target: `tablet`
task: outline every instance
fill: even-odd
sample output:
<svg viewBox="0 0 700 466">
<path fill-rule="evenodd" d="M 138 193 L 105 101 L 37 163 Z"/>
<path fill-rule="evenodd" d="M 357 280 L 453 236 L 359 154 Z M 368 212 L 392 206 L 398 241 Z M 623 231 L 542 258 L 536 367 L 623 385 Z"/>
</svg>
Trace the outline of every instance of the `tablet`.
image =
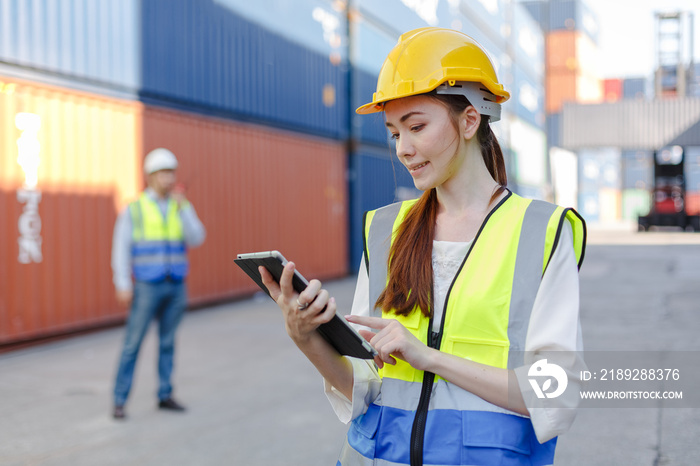
<svg viewBox="0 0 700 466">
<path fill-rule="evenodd" d="M 317 331 L 342 355 L 365 359 L 373 359 L 377 352 L 343 317 L 336 313 L 332 320 L 319 326 Z M 266 251 L 238 255 L 234 262 L 264 291 L 271 297 L 258 271 L 258 266 L 263 266 L 271 273 L 275 280 L 279 282 L 283 269 L 288 262 L 279 251 Z M 297 293 L 301 293 L 308 285 L 308 281 L 296 270 L 292 280 L 293 287 Z"/>
</svg>

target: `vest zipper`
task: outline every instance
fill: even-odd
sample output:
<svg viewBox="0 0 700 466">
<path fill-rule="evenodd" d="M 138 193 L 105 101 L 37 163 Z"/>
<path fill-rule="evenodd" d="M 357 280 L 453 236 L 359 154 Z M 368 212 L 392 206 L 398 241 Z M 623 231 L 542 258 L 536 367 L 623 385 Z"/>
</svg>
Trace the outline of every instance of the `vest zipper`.
<svg viewBox="0 0 700 466">
<path fill-rule="evenodd" d="M 424 437 L 430 399 L 431 397 L 435 374 L 428 371 L 424 372 L 421 392 L 417 409 L 412 427 L 410 449 L 410 466 L 423 466 L 423 457 Z M 507 194 L 490 212 L 483 221 L 463 261 L 454 277 L 446 295 L 440 325 L 440 329 L 437 333 L 432 331 L 433 325 L 433 317 L 431 316 L 429 320 L 427 342 L 429 347 L 439 350 L 443 333 L 448 301 L 453 287 L 482 231 L 492 214 L 513 194 L 509 190 Z"/>
</svg>

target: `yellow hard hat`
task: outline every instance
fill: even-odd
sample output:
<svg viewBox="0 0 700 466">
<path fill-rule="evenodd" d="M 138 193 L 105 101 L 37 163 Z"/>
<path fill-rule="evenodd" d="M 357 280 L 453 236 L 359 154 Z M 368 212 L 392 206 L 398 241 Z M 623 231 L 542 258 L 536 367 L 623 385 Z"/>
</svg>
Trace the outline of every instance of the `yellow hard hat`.
<svg viewBox="0 0 700 466">
<path fill-rule="evenodd" d="M 482 96 L 486 106 L 479 111 L 492 117 L 492 122 L 500 118 L 500 105 L 511 96 L 498 81 L 494 68 L 485 50 L 474 40 L 465 34 L 454 30 L 432 27 L 426 27 L 409 31 L 401 36 L 397 44 L 388 55 L 380 71 L 376 91 L 371 102 L 360 107 L 355 111 L 361 115 L 382 111 L 384 103 L 391 100 L 426 93 L 434 90 L 442 94 L 459 94 L 466 95 L 470 102 L 479 110 L 479 101 Z"/>
</svg>

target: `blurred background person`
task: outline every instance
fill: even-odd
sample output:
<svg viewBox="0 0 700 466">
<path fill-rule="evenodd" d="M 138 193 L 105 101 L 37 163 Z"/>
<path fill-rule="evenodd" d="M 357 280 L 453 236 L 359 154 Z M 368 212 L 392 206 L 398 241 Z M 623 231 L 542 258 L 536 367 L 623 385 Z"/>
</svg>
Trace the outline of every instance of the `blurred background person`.
<svg viewBox="0 0 700 466">
<path fill-rule="evenodd" d="M 200 246 L 204 241 L 206 232 L 192 205 L 185 197 L 184 192 L 176 187 L 177 159 L 171 151 L 158 147 L 145 157 L 144 166 L 148 186 L 138 199 L 132 202 L 119 216 L 115 224 L 112 252 L 113 279 L 118 302 L 124 306 L 131 306 L 126 326 L 126 334 L 115 380 L 113 418 L 122 420 L 125 416 L 124 407 L 131 388 L 135 366 L 141 344 L 151 321 L 155 318 L 158 322 L 159 345 L 158 356 L 158 369 L 159 383 L 157 392 L 159 408 L 175 411 L 184 411 L 184 407 L 173 398 L 171 378 L 174 359 L 175 334 L 187 305 L 186 279 L 189 267 L 186 248 Z"/>
</svg>

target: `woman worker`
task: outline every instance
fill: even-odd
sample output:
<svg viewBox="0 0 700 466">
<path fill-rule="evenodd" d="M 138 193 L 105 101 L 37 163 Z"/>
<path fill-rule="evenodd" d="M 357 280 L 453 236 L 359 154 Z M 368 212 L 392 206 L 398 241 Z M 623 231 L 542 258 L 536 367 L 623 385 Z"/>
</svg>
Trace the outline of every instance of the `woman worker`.
<svg viewBox="0 0 700 466">
<path fill-rule="evenodd" d="M 334 316 L 337 305 L 316 279 L 298 296 L 292 289 L 293 262 L 287 265 L 279 285 L 262 269 L 263 280 L 283 312 L 288 334 L 323 376 L 328 397 L 341 421 L 351 423 L 338 465 L 544 465 L 553 463 L 557 435 L 567 431 L 575 415 L 576 397 L 560 393 L 578 384 L 582 346 L 578 310 L 578 271 L 585 249 L 585 224 L 575 211 L 541 201 L 524 199 L 508 190 L 503 155 L 489 123 L 500 119 L 500 104 L 509 99 L 481 45 L 460 32 L 437 28 L 421 28 L 402 35 L 382 66 L 373 100 L 357 110 L 361 114 L 384 111 L 385 123 L 396 142 L 397 156 L 423 194 L 419 199 L 397 203 L 365 214 L 364 255 L 349 321 L 363 328 L 360 332 L 379 353 L 373 362 L 340 356 L 314 329 Z"/>
</svg>

